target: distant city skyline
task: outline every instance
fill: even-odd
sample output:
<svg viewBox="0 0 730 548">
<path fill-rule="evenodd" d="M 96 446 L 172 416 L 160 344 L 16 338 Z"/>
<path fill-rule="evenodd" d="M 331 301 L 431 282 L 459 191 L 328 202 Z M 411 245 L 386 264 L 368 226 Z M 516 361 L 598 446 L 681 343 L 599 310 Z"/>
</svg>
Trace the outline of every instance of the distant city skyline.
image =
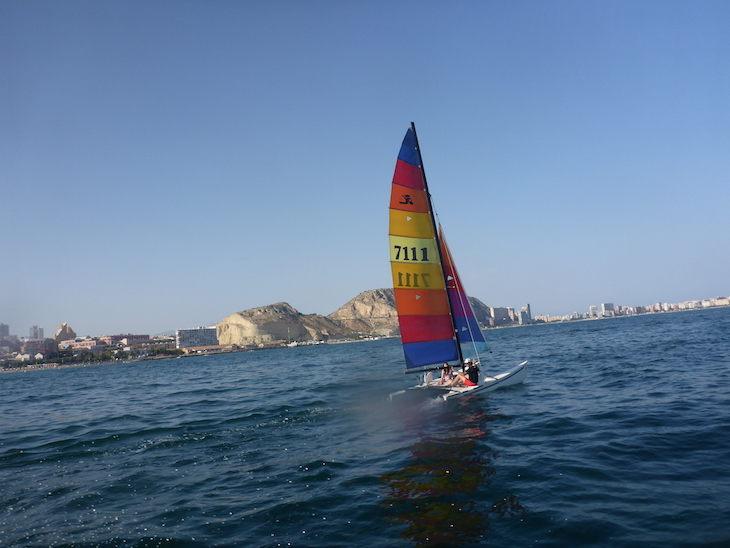
<svg viewBox="0 0 730 548">
<path fill-rule="evenodd" d="M 616 305 L 612 303 L 601 303 L 597 305 L 591 305 L 586 312 L 575 311 L 574 313 L 560 316 L 541 313 L 533 316 L 531 312 L 531 305 L 527 303 L 519 309 L 515 307 L 494 307 L 486 305 L 493 308 L 516 311 L 516 316 L 520 315 L 518 311 L 526 312 L 533 320 L 554 321 L 576 319 L 578 315 L 585 316 L 608 316 L 607 312 L 612 312 L 619 308 L 628 314 L 645 313 L 641 311 L 636 313 L 636 309 L 643 309 L 655 312 L 664 311 L 685 310 L 707 306 L 730 306 L 730 297 L 718 296 L 716 297 L 690 300 L 679 303 L 670 303 L 659 301 L 650 304 L 629 306 L 625 305 Z M 206 333 L 207 329 L 219 322 L 215 322 L 210 324 L 194 326 L 176 326 L 162 332 L 144 334 L 140 333 L 132 333 L 128 330 L 124 330 L 117 333 L 97 333 L 80 335 L 84 337 L 104 337 L 126 335 L 171 335 L 178 331 L 183 331 L 193 333 Z M 12 333 L 9 324 L 0 322 L 0 338 L 10 336 L 21 338 L 35 338 L 21 336 L 16 333 Z M 30 329 L 32 335 L 34 329 L 42 335 L 45 327 L 33 326 Z M 597 311 L 600 305 L 601 309 L 600 315 Z M 58 327 L 66 325 L 62 323 Z"/>
</svg>

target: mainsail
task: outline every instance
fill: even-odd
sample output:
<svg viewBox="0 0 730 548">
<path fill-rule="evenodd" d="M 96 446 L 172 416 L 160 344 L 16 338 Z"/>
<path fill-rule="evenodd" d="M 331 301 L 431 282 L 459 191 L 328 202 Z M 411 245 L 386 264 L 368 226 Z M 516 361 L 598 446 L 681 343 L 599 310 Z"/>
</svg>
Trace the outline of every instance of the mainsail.
<svg viewBox="0 0 730 548">
<path fill-rule="evenodd" d="M 484 350 L 486 346 L 472 309 L 467 299 L 446 243 L 437 230 L 414 125 L 412 123 L 402 143 L 393 178 L 390 205 L 390 256 L 394 289 L 407 371 L 422 371 L 445 362 L 462 361 L 462 350 L 459 343 L 471 345 L 473 351 Z"/>
</svg>

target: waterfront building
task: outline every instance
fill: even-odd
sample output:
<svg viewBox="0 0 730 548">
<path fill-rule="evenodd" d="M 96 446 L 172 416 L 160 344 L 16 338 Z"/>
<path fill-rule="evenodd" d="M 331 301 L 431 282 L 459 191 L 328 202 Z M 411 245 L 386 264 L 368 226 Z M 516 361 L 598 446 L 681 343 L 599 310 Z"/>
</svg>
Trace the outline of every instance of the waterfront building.
<svg viewBox="0 0 730 548">
<path fill-rule="evenodd" d="M 530 304 L 526 304 L 517 315 L 517 323 L 520 325 L 526 325 L 532 323 L 532 318 L 531 313 Z"/>
<path fill-rule="evenodd" d="M 73 340 L 68 340 L 62 341 L 58 343 L 59 347 L 66 349 L 76 349 L 97 350 L 103 347 L 105 348 L 107 345 L 97 339 L 93 338 L 85 337 L 87 338 L 77 338 Z"/>
<path fill-rule="evenodd" d="M 492 318 L 490 321 L 491 325 L 493 326 L 508 325 L 511 321 L 509 310 L 508 308 L 496 307 L 490 307 L 490 314 Z"/>
<path fill-rule="evenodd" d="M 531 312 L 531 308 L 529 303 L 522 308 L 522 311 L 526 313 L 528 320 L 530 320 L 532 319 Z"/>
<path fill-rule="evenodd" d="M 25 341 L 21 347 L 21 354 L 27 354 L 33 356 L 39 354 L 41 354 L 46 357 L 58 351 L 58 344 L 53 339 L 37 339 Z"/>
<path fill-rule="evenodd" d="M 610 317 L 615 315 L 615 311 L 614 304 L 612 303 L 602 303 L 601 306 L 601 312 L 603 317 Z"/>
<path fill-rule="evenodd" d="M 200 327 L 188 329 L 181 329 L 176 331 L 176 348 L 200 347 L 207 346 L 214 346 L 218 345 L 217 330 L 215 326 L 210 327 Z"/>
<path fill-rule="evenodd" d="M 98 338 L 107 345 L 113 345 L 120 343 L 126 346 L 131 346 L 150 342 L 150 336 L 148 335 L 118 334 L 120 335 L 108 335 Z"/>
</svg>

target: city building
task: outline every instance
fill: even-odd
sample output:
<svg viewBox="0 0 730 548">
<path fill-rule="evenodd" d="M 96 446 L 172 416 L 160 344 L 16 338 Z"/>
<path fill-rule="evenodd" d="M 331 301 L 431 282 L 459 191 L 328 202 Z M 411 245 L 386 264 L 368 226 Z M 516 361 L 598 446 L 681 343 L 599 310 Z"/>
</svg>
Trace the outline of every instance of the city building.
<svg viewBox="0 0 730 548">
<path fill-rule="evenodd" d="M 214 346 L 218 345 L 217 330 L 215 326 L 210 327 L 200 327 L 188 329 L 181 329 L 176 331 L 176 348 L 200 347 L 207 346 Z"/>
<path fill-rule="evenodd" d="M 69 350 L 73 351 L 74 355 L 86 351 L 90 352 L 95 355 L 108 351 L 113 351 L 117 349 L 108 345 L 96 338 L 87 337 L 85 338 L 78 338 L 74 340 L 69 340 L 58 343 L 59 349 Z"/>
<path fill-rule="evenodd" d="M 25 341 L 21 347 L 21 354 L 27 354 L 33 356 L 40 354 L 44 357 L 46 357 L 58 351 L 58 344 L 53 339 L 36 339 Z"/>
<path fill-rule="evenodd" d="M 57 332 L 52 337 L 55 341 L 59 342 L 76 339 L 76 333 L 64 321 L 59 327 Z"/>
<path fill-rule="evenodd" d="M 118 334 L 120 335 L 108 335 L 100 337 L 99 338 L 104 344 L 113 345 L 120 343 L 126 346 L 131 346 L 150 342 L 150 336 L 148 335 Z"/>
<path fill-rule="evenodd" d="M 518 321 L 519 325 L 526 325 L 532 323 L 532 319 L 530 305 L 526 304 L 519 313 L 518 317 Z"/>
<path fill-rule="evenodd" d="M 509 309 L 501 307 L 490 307 L 490 314 L 492 318 L 490 321 L 491 325 L 494 326 L 506 325 L 510 324 L 512 320 L 510 317 Z"/>
<path fill-rule="evenodd" d="M 10 337 L 9 336 L 9 326 L 8 324 L 0 323 L 0 338 Z"/>
<path fill-rule="evenodd" d="M 36 326 L 32 326 L 30 329 L 29 336 L 30 339 L 44 339 L 44 329 L 41 327 Z"/>
</svg>

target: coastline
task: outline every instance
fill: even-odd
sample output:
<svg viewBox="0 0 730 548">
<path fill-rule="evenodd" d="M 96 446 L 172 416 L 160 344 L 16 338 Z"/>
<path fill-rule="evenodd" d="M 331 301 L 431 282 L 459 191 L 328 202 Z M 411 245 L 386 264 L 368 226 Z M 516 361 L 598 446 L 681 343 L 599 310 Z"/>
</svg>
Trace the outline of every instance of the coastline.
<svg viewBox="0 0 730 548">
<path fill-rule="evenodd" d="M 246 352 L 253 352 L 276 349 L 297 347 L 282 342 L 281 346 L 269 346 L 262 348 L 229 349 L 217 351 L 211 351 L 173 356 L 166 355 L 160 356 L 148 356 L 140 358 L 60 364 L 55 362 L 25 365 L 18 367 L 0 367 L 0 373 L 23 373 L 40 370 L 59 369 L 105 365 L 132 363 L 144 361 L 153 361 L 186 358 L 197 356 L 215 355 L 227 353 Z M 484 330 L 506 329 L 590 321 L 609 320 L 623 318 L 669 314 L 687 312 L 728 308 L 728 306 L 710 306 L 704 307 L 692 308 L 635 314 L 617 315 L 601 317 L 570 319 L 565 319 L 548 322 L 541 321 L 521 325 L 517 324 L 482 328 Z M 373 339 L 355 339 L 324 341 L 318 344 L 341 344 L 361 342 L 366 342 Z M 399 337 L 377 337 L 382 339 Z"/>
</svg>

